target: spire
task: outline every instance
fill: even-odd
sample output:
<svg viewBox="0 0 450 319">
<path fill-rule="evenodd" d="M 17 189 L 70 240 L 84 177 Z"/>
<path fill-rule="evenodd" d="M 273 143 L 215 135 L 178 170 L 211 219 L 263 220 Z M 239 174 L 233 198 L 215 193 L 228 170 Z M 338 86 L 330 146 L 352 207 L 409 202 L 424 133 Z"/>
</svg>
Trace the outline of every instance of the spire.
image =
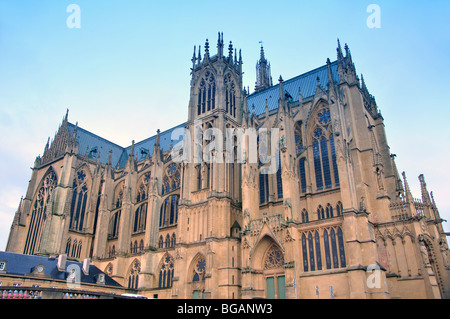
<svg viewBox="0 0 450 319">
<path fill-rule="evenodd" d="M 422 173 L 419 177 L 419 179 L 421 187 L 422 200 L 423 204 L 430 204 L 432 203 L 430 197 L 429 192 L 428 192 L 424 176 Z"/>
<path fill-rule="evenodd" d="M 218 51 L 218 56 L 220 60 L 223 56 L 223 46 L 224 48 L 223 41 L 223 33 L 218 32 L 218 41 L 217 45 Z"/>
<path fill-rule="evenodd" d="M 107 163 L 108 167 L 109 166 L 111 165 L 112 157 L 112 148 L 109 152 Z"/>
<path fill-rule="evenodd" d="M 193 64 L 192 70 L 193 68 L 194 70 L 196 63 L 197 59 L 196 54 L 196 47 L 194 44 L 194 51 L 193 56 L 191 60 Z"/>
<path fill-rule="evenodd" d="M 331 67 L 331 63 L 329 58 L 327 58 L 327 62 L 328 78 L 328 89 L 330 93 L 330 95 L 334 96 L 335 95 L 334 84 L 335 84 L 334 81 L 332 72 Z"/>
<path fill-rule="evenodd" d="M 301 91 L 301 90 L 300 86 L 298 90 L 299 98 L 299 103 L 301 107 L 303 104 L 303 99 Z"/>
<path fill-rule="evenodd" d="M 153 161 L 158 163 L 162 161 L 162 153 L 160 147 L 160 131 L 158 128 L 153 151 Z"/>
<path fill-rule="evenodd" d="M 338 61 L 342 61 L 344 58 L 342 51 L 342 50 L 339 38 L 337 40 L 338 44 L 337 53 L 337 57 Z"/>
<path fill-rule="evenodd" d="M 404 188 L 405 192 L 406 200 L 412 202 L 413 199 L 411 191 L 408 183 L 406 177 L 406 173 L 404 172 L 402 172 L 402 174 L 404 182 Z"/>
<path fill-rule="evenodd" d="M 209 53 L 209 41 L 210 40 L 206 39 L 205 46 L 205 61 L 208 57 L 209 59 L 210 54 Z"/>
<path fill-rule="evenodd" d="M 256 65 L 256 82 L 255 91 L 258 92 L 268 88 L 272 86 L 272 81 L 270 65 L 265 57 L 264 49 L 261 41 L 260 40 L 261 45 L 260 56 L 260 58 Z"/>
</svg>

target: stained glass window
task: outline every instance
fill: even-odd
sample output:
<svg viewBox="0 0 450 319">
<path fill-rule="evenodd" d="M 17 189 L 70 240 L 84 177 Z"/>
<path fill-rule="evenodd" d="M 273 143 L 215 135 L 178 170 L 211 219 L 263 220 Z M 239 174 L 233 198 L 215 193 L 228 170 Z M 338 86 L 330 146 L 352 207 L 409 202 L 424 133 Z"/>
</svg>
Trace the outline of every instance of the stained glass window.
<svg viewBox="0 0 450 319">
<path fill-rule="evenodd" d="M 197 116 L 208 111 L 215 108 L 215 101 L 216 87 L 215 80 L 213 75 L 210 71 L 206 71 L 201 81 L 199 86 L 197 106 Z"/>
<path fill-rule="evenodd" d="M 335 144 L 331 122 L 331 116 L 330 112 L 327 108 L 323 108 L 318 114 L 316 120 L 316 125 L 312 134 L 313 139 L 312 146 L 313 150 L 314 166 L 317 190 L 321 190 L 325 188 L 330 188 L 334 186 L 339 186 L 339 177 L 337 163 Z"/>
<path fill-rule="evenodd" d="M 172 287 L 174 270 L 174 260 L 170 255 L 166 255 L 163 259 L 159 274 L 159 288 L 167 288 Z"/>
<path fill-rule="evenodd" d="M 203 257 L 199 257 L 194 268 L 193 273 L 192 281 L 195 282 L 203 281 L 205 280 L 206 266 L 206 262 L 204 258 Z"/>
<path fill-rule="evenodd" d="M 51 170 L 43 179 L 41 187 L 38 192 L 36 196 L 32 211 L 31 218 L 25 244 L 24 254 L 34 254 L 39 248 L 40 243 L 41 235 L 45 221 L 47 212 L 47 206 L 51 195 L 57 183 L 57 178 L 55 173 Z"/>
<path fill-rule="evenodd" d="M 314 255 L 315 257 L 314 250 L 314 245 L 313 238 L 311 233 L 309 233 L 308 236 L 308 241 L 309 255 L 310 267 L 311 271 L 315 271 L 315 262 Z"/>
<path fill-rule="evenodd" d="M 128 281 L 128 288 L 132 289 L 136 289 L 138 288 L 139 280 L 139 275 L 141 271 L 141 266 L 139 262 L 137 260 L 133 262 L 129 272 Z"/>
<path fill-rule="evenodd" d="M 146 227 L 147 207 L 147 203 L 144 203 L 137 208 L 135 212 L 134 221 L 133 233 L 141 232 L 145 231 Z"/>
<path fill-rule="evenodd" d="M 320 159 L 320 155 L 319 142 L 315 139 L 312 145 L 313 147 L 313 152 L 314 164 L 316 180 L 316 185 L 318 190 L 323 190 L 322 168 Z"/>
<path fill-rule="evenodd" d="M 331 269 L 331 258 L 330 251 L 329 240 L 328 231 L 325 229 L 323 233 L 324 243 L 325 255 L 326 261 L 326 265 L 327 269 Z"/>
<path fill-rule="evenodd" d="M 315 250 L 317 265 L 317 270 L 322 270 L 321 250 L 320 245 L 320 237 L 318 231 L 316 231 L 315 234 Z"/>
<path fill-rule="evenodd" d="M 341 267 L 346 267 L 346 263 L 345 252 L 343 236 L 342 230 L 339 226 L 337 233 L 338 232 L 339 251 L 340 255 Z"/>
<path fill-rule="evenodd" d="M 304 272 L 308 272 L 309 271 L 308 262 L 308 252 L 307 247 L 306 238 L 305 234 L 302 234 L 302 246 L 303 262 L 303 266 Z"/>
<path fill-rule="evenodd" d="M 333 229 L 331 229 L 330 235 L 331 245 L 333 257 L 333 267 L 335 268 L 339 268 L 338 251 L 337 252 L 336 237 L 335 230 Z"/>
<path fill-rule="evenodd" d="M 305 162 L 305 158 L 301 158 L 299 164 L 300 176 L 301 188 L 301 192 L 304 193 L 306 192 L 306 177 Z"/>
<path fill-rule="evenodd" d="M 277 166 L 278 168 L 276 173 L 277 189 L 278 199 L 283 198 L 283 191 L 282 178 L 282 174 L 281 163 L 280 154 L 278 154 L 278 157 L 277 162 L 278 160 Z"/>
</svg>

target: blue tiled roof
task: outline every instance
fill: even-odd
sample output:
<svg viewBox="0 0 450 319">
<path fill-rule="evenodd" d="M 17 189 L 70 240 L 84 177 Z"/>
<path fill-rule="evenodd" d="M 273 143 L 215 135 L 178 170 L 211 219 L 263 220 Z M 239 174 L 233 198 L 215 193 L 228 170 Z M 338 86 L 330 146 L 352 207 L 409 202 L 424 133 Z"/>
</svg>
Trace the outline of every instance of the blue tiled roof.
<svg viewBox="0 0 450 319">
<path fill-rule="evenodd" d="M 77 129 L 76 140 L 79 144 L 78 154 L 85 155 L 87 149 L 89 154 L 92 150 L 96 149 L 94 160 L 99 153 L 100 155 L 100 162 L 106 164 L 108 159 L 110 150 L 112 150 L 111 161 L 112 167 L 119 169 L 125 167 L 127 159 L 131 150 L 131 145 L 124 148 L 101 137 L 79 127 Z M 137 157 L 138 161 L 144 160 L 148 152 L 150 157 L 152 156 L 156 139 L 156 135 L 135 144 L 134 156 Z M 186 123 L 184 123 L 160 133 L 160 147 L 163 152 L 168 151 L 172 143 L 171 138 L 172 133 L 175 129 L 184 127 Z M 75 128 L 74 124 L 68 122 L 68 129 L 71 137 Z M 179 141 L 175 140 L 173 143 L 174 146 Z"/>
<path fill-rule="evenodd" d="M 151 157 L 152 156 L 156 139 L 156 135 L 135 144 L 134 156 L 137 157 L 138 161 L 145 159 L 147 151 Z M 170 129 L 160 133 L 160 149 L 164 152 L 169 151 L 172 143 L 171 135 L 173 131 L 178 128 L 184 128 L 187 123 L 183 123 Z M 129 146 L 125 149 L 128 155 L 131 150 L 131 146 Z M 174 146 L 180 141 L 178 140 L 174 140 L 173 143 Z"/>
<path fill-rule="evenodd" d="M 301 91 L 303 99 L 307 99 L 314 96 L 317 86 L 317 77 L 319 77 L 321 86 L 326 90 L 328 89 L 328 69 L 327 65 L 323 66 L 283 82 L 285 92 L 289 93 L 295 102 L 299 100 L 299 87 Z M 278 108 L 279 92 L 279 84 L 271 87 L 260 92 L 254 93 L 248 96 L 247 103 L 251 113 L 253 106 L 255 107 L 255 114 L 258 115 L 265 113 L 266 101 L 267 101 L 269 112 Z M 333 80 L 339 83 L 338 68 L 337 61 L 331 63 L 331 69 L 333 77 Z"/>
<path fill-rule="evenodd" d="M 26 255 L 7 252 L 0 252 L 0 261 L 6 261 L 6 273 L 16 275 L 28 275 L 33 272 L 36 266 L 43 265 L 45 269 L 44 274 L 51 277 L 52 279 L 63 280 L 67 279 L 68 272 L 60 272 L 57 267 L 58 259 L 31 255 Z M 105 275 L 105 284 L 109 286 L 114 286 L 121 287 L 121 285 L 103 272 L 94 265 L 90 265 L 88 275 L 85 275 L 82 270 L 80 273 L 80 279 L 81 283 L 86 283 L 95 284 L 97 281 L 97 277 L 100 273 Z M 70 265 L 77 265 L 81 271 L 83 264 L 81 263 L 67 260 L 66 263 L 66 271 Z"/>
<path fill-rule="evenodd" d="M 118 145 L 113 143 L 90 132 L 79 127 L 77 129 L 76 140 L 79 144 L 78 154 L 82 155 L 86 155 L 86 149 L 89 152 L 95 148 L 97 148 L 97 152 L 96 155 L 100 154 L 100 163 L 106 164 L 108 159 L 110 150 L 112 150 L 112 166 L 115 167 L 119 161 L 121 156 L 125 149 Z M 69 136 L 72 136 L 76 125 L 68 122 Z"/>
</svg>

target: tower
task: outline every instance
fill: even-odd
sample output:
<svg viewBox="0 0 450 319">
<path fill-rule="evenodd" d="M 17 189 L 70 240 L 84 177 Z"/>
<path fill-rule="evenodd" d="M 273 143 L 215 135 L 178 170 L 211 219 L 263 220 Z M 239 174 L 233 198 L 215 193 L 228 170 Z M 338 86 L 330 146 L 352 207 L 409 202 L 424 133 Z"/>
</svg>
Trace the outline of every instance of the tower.
<svg viewBox="0 0 450 319">
<path fill-rule="evenodd" d="M 271 68 L 270 65 L 265 57 L 264 50 L 262 43 L 261 44 L 260 58 L 256 65 L 256 82 L 255 91 L 258 92 L 268 88 L 272 86 Z"/>
<path fill-rule="evenodd" d="M 241 195 L 240 188 L 240 166 L 236 163 L 237 154 L 235 130 L 241 127 L 245 95 L 242 84 L 242 57 L 233 46 L 231 40 L 228 46 L 228 55 L 224 54 L 224 45 L 223 34 L 219 33 L 217 44 L 217 55 L 211 55 L 209 41 L 206 40 L 203 54 L 194 47 L 188 121 L 186 127 L 186 133 L 190 142 L 185 144 L 185 148 L 190 150 L 183 163 L 182 198 L 179 209 L 177 241 L 182 244 L 180 255 L 193 255 L 187 260 L 192 260 L 192 264 L 186 265 L 187 269 L 192 269 L 192 278 L 188 278 L 188 283 L 182 286 L 186 296 L 204 295 L 215 298 L 231 298 L 233 294 L 237 297 L 238 291 L 237 286 L 220 288 L 213 291 L 212 287 L 220 285 L 220 278 L 238 277 L 237 258 L 238 240 L 232 236 L 239 234 L 231 230 L 239 228 L 242 223 L 239 203 Z M 223 264 L 225 267 L 212 268 L 212 264 Z M 223 258 L 234 252 L 236 257 Z M 201 268 L 209 275 L 204 278 Z"/>
</svg>

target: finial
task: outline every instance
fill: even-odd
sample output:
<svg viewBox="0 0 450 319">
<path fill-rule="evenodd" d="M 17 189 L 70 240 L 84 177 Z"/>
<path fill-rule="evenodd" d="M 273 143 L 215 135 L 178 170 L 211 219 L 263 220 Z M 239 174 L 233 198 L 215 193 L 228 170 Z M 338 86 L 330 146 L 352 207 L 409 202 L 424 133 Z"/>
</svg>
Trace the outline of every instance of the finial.
<svg viewBox="0 0 450 319">
<path fill-rule="evenodd" d="M 281 75 L 280 76 L 278 81 L 281 82 L 279 83 L 283 82 L 283 79 Z"/>
<path fill-rule="evenodd" d="M 232 41 L 230 41 L 229 48 L 229 56 L 231 57 L 233 53 L 233 48 Z"/>
<path fill-rule="evenodd" d="M 205 55 L 208 56 L 209 56 L 209 41 L 210 40 L 206 39 L 205 46 Z"/>
</svg>

